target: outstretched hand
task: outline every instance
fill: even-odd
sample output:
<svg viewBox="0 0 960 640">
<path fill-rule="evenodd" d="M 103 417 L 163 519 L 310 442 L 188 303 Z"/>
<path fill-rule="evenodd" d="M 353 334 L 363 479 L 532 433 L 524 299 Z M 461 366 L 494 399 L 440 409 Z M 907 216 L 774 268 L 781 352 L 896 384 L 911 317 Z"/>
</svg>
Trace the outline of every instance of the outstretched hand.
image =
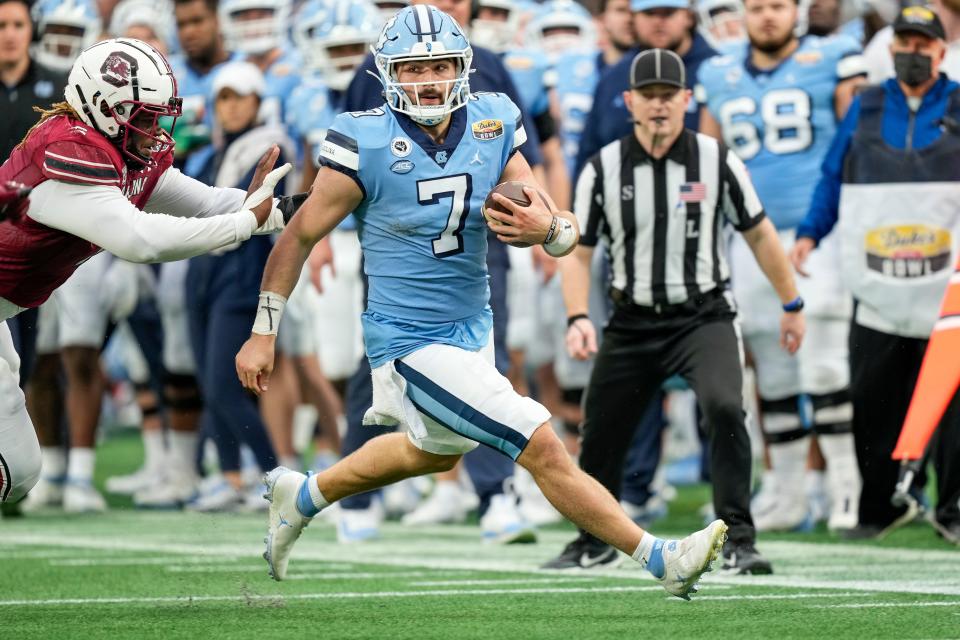
<svg viewBox="0 0 960 640">
<path fill-rule="evenodd" d="M 272 145 L 261 158 L 257 165 L 252 179 L 247 191 L 247 195 L 242 208 L 251 210 L 257 218 L 258 226 L 266 222 L 273 208 L 273 192 L 278 182 L 292 169 L 292 165 L 288 163 L 276 169 L 273 168 L 279 156 L 280 151 L 278 145 Z"/>
</svg>

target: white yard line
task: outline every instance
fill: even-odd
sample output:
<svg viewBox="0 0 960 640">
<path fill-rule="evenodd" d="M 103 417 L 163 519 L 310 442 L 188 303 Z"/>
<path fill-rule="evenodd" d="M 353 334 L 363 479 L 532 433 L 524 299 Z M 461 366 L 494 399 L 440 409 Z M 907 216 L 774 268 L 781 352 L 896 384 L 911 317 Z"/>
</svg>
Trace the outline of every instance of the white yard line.
<svg viewBox="0 0 960 640">
<path fill-rule="evenodd" d="M 596 582 L 597 578 L 585 577 L 580 578 L 570 577 L 557 577 L 555 578 L 529 578 L 507 579 L 487 579 L 465 580 L 437 580 L 410 582 L 408 586 L 419 587 L 460 586 L 489 586 L 513 584 L 540 584 L 583 583 Z"/>
<path fill-rule="evenodd" d="M 886 602 L 864 603 L 849 603 L 829 605 L 808 605 L 812 608 L 823 609 L 849 609 L 872 608 L 899 608 L 922 607 L 960 607 L 960 601 L 955 600 L 953 601 L 903 602 Z M 960 615 L 959 613 L 954 615 Z"/>
<path fill-rule="evenodd" d="M 552 595 L 636 592 L 660 590 L 660 587 L 634 586 L 621 587 L 563 588 L 495 589 L 358 592 L 267 595 L 183 596 L 155 597 L 116 597 L 0 600 L 0 607 L 11 606 L 49 606 L 115 604 L 187 604 L 207 602 L 224 602 L 237 601 L 277 603 L 293 600 L 320 600 L 430 597 L 451 597 L 481 595 Z"/>
</svg>

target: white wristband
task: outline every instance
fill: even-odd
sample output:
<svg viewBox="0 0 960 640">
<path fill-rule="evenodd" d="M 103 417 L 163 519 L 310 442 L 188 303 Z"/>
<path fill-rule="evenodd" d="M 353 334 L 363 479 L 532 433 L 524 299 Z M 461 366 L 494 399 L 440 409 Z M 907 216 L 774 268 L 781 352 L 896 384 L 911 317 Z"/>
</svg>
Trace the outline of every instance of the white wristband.
<svg viewBox="0 0 960 640">
<path fill-rule="evenodd" d="M 277 333 L 280 321 L 287 299 L 278 294 L 267 291 L 260 293 L 257 312 L 254 324 L 252 329 L 252 333 L 263 335 L 276 335 Z"/>
<path fill-rule="evenodd" d="M 571 222 L 564 218 L 558 218 L 558 227 L 551 241 L 543 245 L 545 251 L 550 255 L 554 257 L 559 257 L 565 255 L 576 243 L 576 233 Z"/>
</svg>

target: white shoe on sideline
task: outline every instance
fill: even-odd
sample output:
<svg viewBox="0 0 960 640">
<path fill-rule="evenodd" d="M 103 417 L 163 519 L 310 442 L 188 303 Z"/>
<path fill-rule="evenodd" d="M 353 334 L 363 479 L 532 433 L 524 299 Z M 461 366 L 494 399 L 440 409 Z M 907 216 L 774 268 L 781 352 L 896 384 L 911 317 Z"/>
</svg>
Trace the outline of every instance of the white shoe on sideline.
<svg viewBox="0 0 960 640">
<path fill-rule="evenodd" d="M 418 526 L 453 523 L 461 523 L 466 520 L 467 510 L 462 490 L 457 482 L 448 481 L 436 482 L 433 493 L 413 511 L 405 515 L 401 521 L 404 525 Z"/>
<path fill-rule="evenodd" d="M 42 475 L 38 482 L 30 491 L 21 504 L 23 513 L 30 513 L 50 508 L 59 508 L 63 506 L 64 483 L 66 481 L 61 477 L 57 478 L 43 477 Z"/>
<path fill-rule="evenodd" d="M 804 532 L 812 530 L 814 526 L 814 522 L 807 504 L 805 494 L 796 498 L 782 498 L 776 508 L 754 516 L 754 524 L 757 532 Z"/>
<path fill-rule="evenodd" d="M 221 477 L 218 483 L 209 484 L 197 494 L 195 498 L 186 504 L 186 510 L 204 513 L 227 513 L 241 511 L 245 503 L 245 495 L 235 488 L 231 484 Z"/>
<path fill-rule="evenodd" d="M 336 518 L 337 534 L 338 543 L 345 544 L 360 543 L 380 538 L 380 526 L 384 519 L 384 511 L 381 500 L 377 495 L 371 499 L 370 506 L 364 509 L 348 509 L 341 506 Z"/>
<path fill-rule="evenodd" d="M 90 482 L 73 480 L 68 479 L 65 484 L 63 494 L 63 507 L 65 512 L 72 513 L 102 513 L 108 510 L 107 504 L 104 498 Z"/>
<path fill-rule="evenodd" d="M 134 505 L 139 508 L 150 509 L 179 509 L 198 496 L 198 479 L 194 476 L 167 480 L 161 480 L 147 487 L 136 492 L 133 496 Z"/>
<path fill-rule="evenodd" d="M 414 511 L 431 489 L 431 483 L 427 478 L 421 476 L 408 478 L 382 488 L 383 503 L 385 511 L 388 516 L 401 517 Z"/>
<path fill-rule="evenodd" d="M 525 469 L 517 465 L 514 475 L 513 487 L 519 499 L 518 509 L 522 518 L 534 526 L 539 526 L 564 521 L 563 517 L 553 506 L 544 495 L 530 473 Z"/>
<path fill-rule="evenodd" d="M 106 480 L 105 487 L 108 493 L 120 495 L 132 495 L 157 483 L 161 475 L 157 472 L 146 467 L 142 467 L 129 475 L 114 476 L 110 477 Z"/>
<path fill-rule="evenodd" d="M 266 547 L 263 556 L 268 564 L 270 577 L 277 581 L 285 579 L 290 555 L 294 544 L 309 523 L 311 518 L 302 515 L 297 507 L 297 496 L 307 475 L 278 466 L 263 477 L 263 483 L 267 487 L 264 496 L 269 503 L 268 532 L 264 540 Z"/>
<path fill-rule="evenodd" d="M 712 569 L 712 564 L 718 557 L 726 540 L 727 526 L 722 520 L 715 520 L 706 528 L 679 540 L 670 540 L 663 545 L 664 576 L 659 579 L 666 592 L 689 601 L 690 595 L 697 592 L 698 584 L 702 574 Z"/>
<path fill-rule="evenodd" d="M 480 520 L 483 541 L 490 543 L 508 544 L 536 542 L 536 528 L 522 517 L 517 507 L 516 497 L 508 492 L 492 496 L 487 511 Z"/>
</svg>

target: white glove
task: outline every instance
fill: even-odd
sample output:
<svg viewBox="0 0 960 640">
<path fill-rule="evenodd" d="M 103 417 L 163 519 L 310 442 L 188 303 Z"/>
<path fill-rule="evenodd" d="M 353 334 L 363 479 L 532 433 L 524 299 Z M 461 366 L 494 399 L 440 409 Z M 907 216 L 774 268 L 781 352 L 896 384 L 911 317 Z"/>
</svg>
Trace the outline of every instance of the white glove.
<svg viewBox="0 0 960 640">
<path fill-rule="evenodd" d="M 240 209 L 243 210 L 251 210 L 261 203 L 267 198 L 273 196 L 274 189 L 279 181 L 293 169 L 292 164 L 287 163 L 279 167 L 274 169 L 266 175 L 261 186 L 247 197 Z"/>
</svg>

